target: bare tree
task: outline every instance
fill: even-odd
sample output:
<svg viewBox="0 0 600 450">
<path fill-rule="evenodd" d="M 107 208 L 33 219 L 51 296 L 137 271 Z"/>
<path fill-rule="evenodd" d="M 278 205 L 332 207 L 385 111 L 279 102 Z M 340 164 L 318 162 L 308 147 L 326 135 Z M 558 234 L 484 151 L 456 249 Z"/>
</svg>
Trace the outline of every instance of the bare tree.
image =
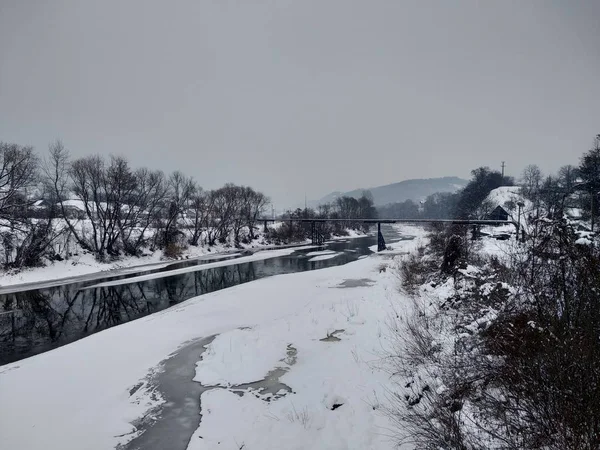
<svg viewBox="0 0 600 450">
<path fill-rule="evenodd" d="M 5 247 L 5 263 L 15 267 L 32 266 L 39 265 L 43 255 L 51 251 L 53 241 L 61 234 L 61 230 L 54 230 L 53 215 L 49 214 L 40 218 L 31 218 L 29 208 L 34 200 L 30 194 L 40 187 L 39 161 L 31 147 L 23 147 L 13 144 L 0 144 L 0 155 L 2 162 L 0 173 L 1 198 L 0 205 L 0 216 L 9 221 L 3 225 L 9 226 L 11 231 L 3 233 L 2 239 Z M 42 188 L 47 191 L 47 185 Z"/>
<path fill-rule="evenodd" d="M 195 192 L 190 199 L 188 208 L 186 212 L 185 222 L 191 231 L 191 235 L 189 239 L 189 244 L 196 246 L 200 243 L 203 228 L 208 228 L 209 224 L 209 219 L 212 212 L 211 197 L 210 192 L 203 191 L 201 187 L 196 186 Z"/>
<path fill-rule="evenodd" d="M 561 186 L 568 192 L 572 191 L 577 182 L 578 174 L 578 170 L 575 166 L 571 165 L 565 165 L 559 169 L 558 174 L 558 181 Z"/>
<path fill-rule="evenodd" d="M 239 246 L 240 240 L 240 235 L 247 222 L 246 220 L 248 213 L 248 206 L 250 195 L 249 191 L 244 187 L 232 185 L 227 185 L 226 188 L 228 191 L 228 201 L 230 203 L 232 230 L 235 244 Z"/>
<path fill-rule="evenodd" d="M 7 218 L 14 224 L 17 218 L 22 219 L 18 237 L 13 231 L 4 232 L 1 237 L 8 261 L 12 261 L 19 245 L 24 244 L 16 258 L 28 264 L 48 249 L 56 237 L 66 235 L 61 252 L 67 255 L 69 242 L 73 239 L 82 249 L 92 252 L 98 260 L 117 257 L 124 253 L 138 256 L 152 235 L 159 249 L 178 242 L 182 226 L 189 230 L 188 243 L 198 245 L 204 235 L 209 246 L 219 241 L 224 242 L 231 236 L 239 243 L 247 227 L 250 239 L 255 239 L 255 226 L 269 200 L 265 195 L 250 188 L 228 184 L 217 190 L 205 192 L 191 179 L 177 170 L 167 180 L 162 172 L 145 169 L 133 170 L 125 158 L 113 155 L 108 159 L 98 155 L 71 160 L 68 152 L 60 140 L 49 145 L 48 154 L 41 166 L 43 177 L 38 176 L 37 159 L 31 148 L 10 144 L 0 144 L 0 218 Z M 49 206 L 44 212 L 36 213 L 35 223 L 31 221 L 35 211 L 27 208 L 33 200 L 32 191 L 41 187 Z"/>
<path fill-rule="evenodd" d="M 110 236 L 113 232 L 115 225 L 113 211 L 107 206 L 105 189 L 107 184 L 104 160 L 100 156 L 96 155 L 74 160 L 69 171 L 72 191 L 79 201 L 78 207 L 83 208 L 87 221 L 81 226 L 80 241 L 86 242 L 88 247 L 92 248 L 98 260 L 105 260 L 108 245 L 111 241 Z M 91 227 L 91 236 L 89 236 L 86 227 L 88 223 Z"/>
<path fill-rule="evenodd" d="M 207 232 L 209 245 L 214 245 L 218 240 L 224 242 L 234 227 L 234 220 L 239 211 L 236 208 L 237 187 L 232 184 L 226 184 L 225 186 L 211 192 L 211 201 L 213 209 L 211 220 L 211 225 Z"/>
<path fill-rule="evenodd" d="M 13 224 L 16 220 L 24 219 L 26 215 L 26 211 L 30 201 L 27 196 L 28 189 L 32 188 L 37 181 L 38 170 L 38 158 L 34 153 L 32 147 L 25 147 L 14 144 L 4 143 L 0 142 L 0 218 L 7 219 Z"/>
<path fill-rule="evenodd" d="M 68 196 L 68 175 L 70 167 L 69 154 L 60 140 L 58 140 L 49 145 L 48 154 L 47 158 L 45 158 L 42 166 L 42 170 L 45 176 L 43 181 L 50 205 L 52 213 L 55 213 L 55 208 L 60 207 L 60 213 L 63 217 L 67 215 L 64 209 L 64 205 L 63 200 Z"/>
<path fill-rule="evenodd" d="M 124 207 L 119 218 L 119 226 L 121 230 L 121 238 L 124 249 L 128 254 L 137 255 L 140 251 L 141 247 L 146 244 L 147 231 L 158 215 L 168 192 L 168 188 L 165 176 L 161 171 L 150 171 L 144 168 L 136 170 L 134 177 L 136 181 L 134 191 L 130 193 L 126 207 Z"/>
<path fill-rule="evenodd" d="M 105 203 L 105 210 L 109 227 L 107 247 L 109 253 L 115 255 L 119 253 L 121 243 L 123 234 L 131 231 L 136 226 L 135 222 L 131 220 L 131 213 L 135 206 L 131 204 L 135 200 L 137 191 L 137 178 L 130 168 L 126 158 L 111 156 L 110 165 L 106 168 L 104 189 Z"/>
<path fill-rule="evenodd" d="M 245 200 L 244 213 L 246 217 L 246 224 L 248 228 L 250 239 L 255 239 L 254 231 L 257 220 L 264 212 L 266 207 L 271 200 L 261 192 L 254 191 L 251 187 L 245 187 Z"/>
<path fill-rule="evenodd" d="M 535 201 L 538 196 L 540 188 L 542 183 L 543 176 L 540 168 L 536 165 L 531 164 L 525 167 L 521 176 L 521 180 L 523 187 L 523 194 Z"/>
<path fill-rule="evenodd" d="M 175 171 L 170 177 L 168 183 L 169 189 L 164 210 L 163 243 L 165 247 L 175 243 L 176 235 L 179 233 L 177 227 L 179 218 L 183 215 L 191 197 L 194 193 L 196 186 L 192 179 L 184 175 L 179 171 Z"/>
</svg>

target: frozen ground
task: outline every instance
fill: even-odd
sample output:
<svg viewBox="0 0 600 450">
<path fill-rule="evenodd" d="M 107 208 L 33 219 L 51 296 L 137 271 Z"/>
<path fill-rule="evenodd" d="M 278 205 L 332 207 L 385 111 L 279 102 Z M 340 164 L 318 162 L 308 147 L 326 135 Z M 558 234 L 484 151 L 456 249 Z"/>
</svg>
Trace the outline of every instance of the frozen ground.
<svg viewBox="0 0 600 450">
<path fill-rule="evenodd" d="M 202 419 L 186 448 L 191 449 L 395 449 L 390 422 L 378 409 L 391 387 L 389 374 L 381 369 L 382 349 L 386 347 L 387 321 L 391 314 L 402 314 L 410 303 L 398 291 L 398 278 L 390 271 L 382 270 L 382 264 L 393 263 L 389 256 L 374 255 L 349 264 L 328 269 L 272 277 L 197 297 L 162 312 L 115 327 L 41 355 L 0 367 L 0 434 L 3 449 L 107 449 L 126 444 L 157 423 L 169 431 L 171 422 L 190 427 L 198 418 L 193 401 L 180 392 L 184 381 L 174 382 L 176 374 L 195 373 L 193 382 L 200 386 Z M 423 233 L 418 228 L 403 226 L 407 233 L 418 236 L 415 240 L 389 244 L 397 254 L 417 247 Z M 191 353 L 180 359 L 176 356 L 191 343 L 216 335 L 199 357 Z M 277 373 L 276 385 L 290 387 L 272 392 L 245 384 Z M 182 413 L 191 407 L 193 418 Z M 173 439 L 172 450 L 179 448 Z"/>
</svg>

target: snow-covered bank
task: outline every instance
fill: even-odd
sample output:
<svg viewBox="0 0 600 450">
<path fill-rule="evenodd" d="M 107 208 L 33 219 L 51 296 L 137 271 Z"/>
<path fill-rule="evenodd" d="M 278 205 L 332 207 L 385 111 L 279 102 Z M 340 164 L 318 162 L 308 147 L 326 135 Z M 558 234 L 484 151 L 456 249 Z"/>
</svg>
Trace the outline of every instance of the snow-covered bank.
<svg viewBox="0 0 600 450">
<path fill-rule="evenodd" d="M 179 259 L 166 259 L 162 251 L 156 251 L 140 257 L 125 257 L 113 262 L 98 262 L 91 253 L 82 251 L 66 260 L 49 262 L 44 267 L 26 268 L 16 271 L 0 271 L 0 292 L 36 288 L 48 287 L 69 282 L 88 281 L 109 276 L 119 276 L 138 271 L 142 272 L 159 269 L 182 261 L 198 259 L 217 259 L 239 255 L 239 251 L 250 251 L 255 252 L 270 249 L 284 249 L 306 245 L 311 240 L 285 245 L 274 245 L 264 240 L 259 231 L 259 238 L 249 244 L 241 244 L 239 249 L 230 245 L 218 244 L 212 247 L 200 246 L 188 246 Z M 353 230 L 347 230 L 348 236 L 333 237 L 332 241 L 364 237 L 368 234 Z"/>
<path fill-rule="evenodd" d="M 379 413 L 378 404 L 385 398 L 390 376 L 379 368 L 379 355 L 385 342 L 386 318 L 394 311 L 401 311 L 408 304 L 398 292 L 396 276 L 380 268 L 390 257 L 372 256 L 349 264 L 322 270 L 268 278 L 201 296 L 161 312 L 96 334 L 58 349 L 0 368 L 0 435 L 6 448 L 106 449 L 128 442 L 140 431 L 132 424 L 161 403 L 160 386 L 153 388 L 147 377 L 161 369 L 161 362 L 188 342 L 214 335 L 220 335 L 196 369 L 196 379 L 206 384 L 233 385 L 263 376 L 267 370 L 283 367 L 288 371 L 279 379 L 293 391 L 270 403 L 248 391 L 241 397 L 224 387 L 204 392 L 201 399 L 203 419 L 189 444 L 188 449 L 222 448 L 269 449 L 331 448 L 382 449 L 395 448 L 391 440 L 388 419 Z M 392 248 L 399 250 L 417 247 L 419 239 L 391 244 Z M 291 345 L 295 350 L 294 361 L 282 361 Z M 249 327 L 244 340 L 238 337 L 241 327 Z M 412 227 L 408 234 L 422 235 L 421 231 Z"/>
<path fill-rule="evenodd" d="M 210 260 L 236 256 L 240 254 L 238 250 L 255 252 L 273 249 L 287 249 L 302 246 L 310 241 L 289 245 L 276 246 L 263 242 L 256 242 L 250 245 L 242 246 L 242 249 L 234 249 L 222 245 L 210 248 L 201 246 L 188 248 L 180 259 L 165 260 L 162 252 L 158 251 L 142 257 L 126 257 L 114 262 L 104 263 L 96 261 L 91 253 L 83 253 L 68 260 L 51 262 L 46 266 L 21 270 L 17 272 L 0 273 L 0 292 L 8 290 L 37 288 L 48 287 L 69 282 L 87 281 L 110 276 L 119 276 L 134 272 L 142 272 L 160 269 L 179 262 L 197 259 L 202 260 Z"/>
</svg>

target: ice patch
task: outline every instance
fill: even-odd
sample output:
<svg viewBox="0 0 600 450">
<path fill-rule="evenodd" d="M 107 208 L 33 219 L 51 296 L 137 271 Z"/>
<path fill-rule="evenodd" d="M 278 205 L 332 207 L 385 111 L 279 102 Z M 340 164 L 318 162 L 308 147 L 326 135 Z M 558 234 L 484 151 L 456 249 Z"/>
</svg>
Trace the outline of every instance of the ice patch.
<svg viewBox="0 0 600 450">
<path fill-rule="evenodd" d="M 309 262 L 313 262 L 326 260 L 334 258 L 340 255 L 338 254 L 340 253 L 335 253 L 333 254 L 326 254 L 318 256 L 312 257 L 314 258 L 309 259 Z"/>
<path fill-rule="evenodd" d="M 315 251 L 307 253 L 306 256 L 311 257 L 311 256 L 328 255 L 335 254 L 336 252 L 332 250 L 324 250 L 320 251 Z"/>
</svg>

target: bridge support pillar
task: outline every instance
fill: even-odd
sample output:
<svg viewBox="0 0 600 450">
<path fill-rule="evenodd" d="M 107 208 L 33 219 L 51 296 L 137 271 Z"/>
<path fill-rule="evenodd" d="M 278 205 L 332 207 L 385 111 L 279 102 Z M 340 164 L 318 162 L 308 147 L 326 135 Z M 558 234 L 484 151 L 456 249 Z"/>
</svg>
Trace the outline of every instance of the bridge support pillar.
<svg viewBox="0 0 600 450">
<path fill-rule="evenodd" d="M 478 239 L 479 235 L 479 231 L 480 227 L 477 225 L 473 225 L 472 228 L 472 237 L 471 237 L 473 241 Z"/>
<path fill-rule="evenodd" d="M 321 228 L 315 221 L 311 221 L 311 239 L 312 245 L 318 245 L 320 246 L 324 244 L 324 236 L 322 232 L 321 233 Z"/>
<path fill-rule="evenodd" d="M 386 249 L 386 245 L 385 241 L 381 232 L 381 223 L 379 222 L 377 223 L 378 231 L 378 252 L 382 251 Z"/>
</svg>

